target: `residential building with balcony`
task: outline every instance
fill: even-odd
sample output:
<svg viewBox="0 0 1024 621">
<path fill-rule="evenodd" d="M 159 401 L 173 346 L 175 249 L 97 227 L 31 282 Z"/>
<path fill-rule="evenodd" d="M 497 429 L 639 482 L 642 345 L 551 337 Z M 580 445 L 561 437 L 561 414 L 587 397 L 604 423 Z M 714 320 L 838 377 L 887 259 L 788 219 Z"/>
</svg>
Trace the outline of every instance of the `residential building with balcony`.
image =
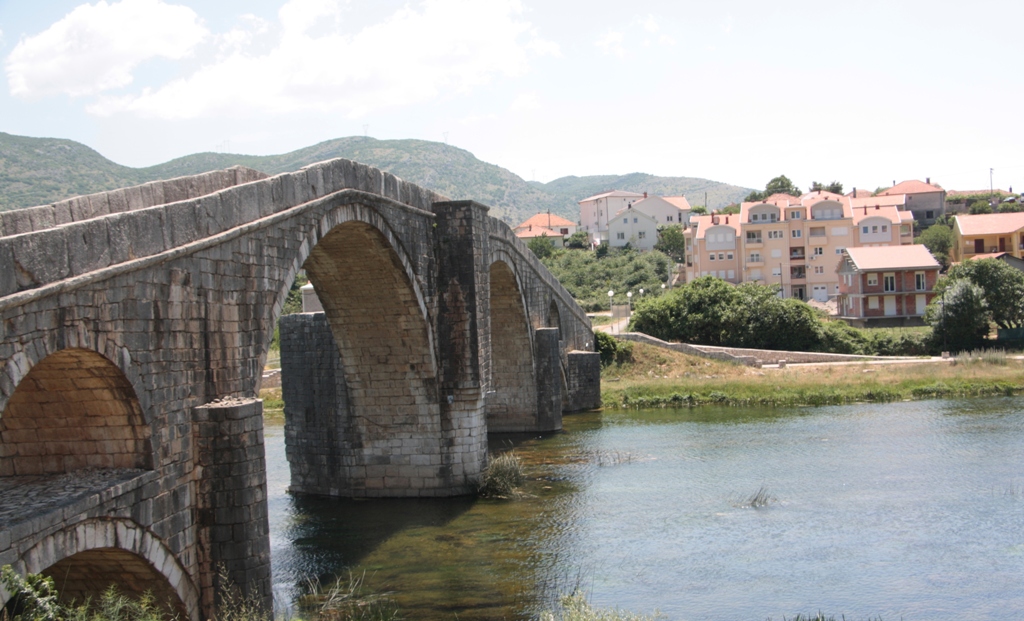
<svg viewBox="0 0 1024 621">
<path fill-rule="evenodd" d="M 680 225 L 685 227 L 689 224 L 691 208 L 686 198 L 681 196 L 673 197 L 648 196 L 631 203 L 631 208 L 642 212 L 649 216 L 659 225 Z"/>
<path fill-rule="evenodd" d="M 951 249 L 951 261 L 958 262 L 971 258 L 976 255 L 994 253 L 1008 253 L 1017 259 L 1024 259 L 1024 213 L 997 213 L 995 214 L 965 215 L 955 215 L 953 229 L 954 243 Z"/>
<path fill-rule="evenodd" d="M 926 307 L 934 297 L 933 290 L 941 267 L 924 245 L 854 247 L 843 250 L 837 272 L 839 279 L 838 313 L 843 320 L 855 326 L 910 325 L 922 325 Z"/>
<path fill-rule="evenodd" d="M 800 196 L 774 195 L 761 201 L 743 203 L 739 212 L 731 223 L 719 215 L 719 226 L 733 226 L 737 229 L 739 267 L 737 281 L 781 285 L 782 296 L 824 302 L 838 294 L 839 283 L 836 268 L 844 248 L 866 245 L 898 245 L 912 243 L 911 213 L 900 211 L 897 199 L 857 199 L 828 192 L 817 191 Z M 710 269 L 707 261 L 710 250 L 705 242 L 705 252 L 692 251 L 693 262 L 688 261 L 687 279 L 702 275 L 704 271 L 721 271 L 720 264 Z M 708 217 L 694 218 L 688 237 L 699 250 L 701 227 L 708 226 Z"/>
<path fill-rule="evenodd" d="M 733 283 L 743 282 L 742 266 L 749 257 L 741 258 L 740 254 L 744 250 L 739 238 L 740 229 L 737 215 L 704 215 L 691 218 L 691 225 L 687 232 L 687 259 L 686 278 L 688 282 L 703 276 L 714 276 Z M 756 261 L 762 260 L 757 254 Z"/>
</svg>

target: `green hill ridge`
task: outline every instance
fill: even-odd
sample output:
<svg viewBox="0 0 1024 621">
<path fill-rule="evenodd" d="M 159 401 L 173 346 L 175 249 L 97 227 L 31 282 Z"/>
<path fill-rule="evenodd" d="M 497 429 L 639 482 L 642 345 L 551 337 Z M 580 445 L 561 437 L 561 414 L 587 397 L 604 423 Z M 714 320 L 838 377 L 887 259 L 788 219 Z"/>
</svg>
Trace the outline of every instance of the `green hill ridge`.
<svg viewBox="0 0 1024 621">
<path fill-rule="evenodd" d="M 578 217 L 577 200 L 611 189 L 666 195 L 687 195 L 692 205 L 703 204 L 706 191 L 710 207 L 717 208 L 743 199 L 750 189 L 703 179 L 684 177 L 660 177 L 642 173 L 558 178 L 548 183 L 528 182 L 503 167 L 481 161 L 468 151 L 442 143 L 419 140 L 381 140 L 365 137 L 341 137 L 281 155 L 259 156 L 207 152 L 185 156 L 152 167 L 132 168 L 114 163 L 91 148 L 71 140 L 17 136 L 0 132 L 0 211 L 51 203 L 68 197 L 241 165 L 270 174 L 293 171 L 314 162 L 341 157 L 368 164 L 455 199 L 471 199 L 491 206 L 491 214 L 515 225 L 536 213 L 549 211 L 575 221 Z"/>
</svg>

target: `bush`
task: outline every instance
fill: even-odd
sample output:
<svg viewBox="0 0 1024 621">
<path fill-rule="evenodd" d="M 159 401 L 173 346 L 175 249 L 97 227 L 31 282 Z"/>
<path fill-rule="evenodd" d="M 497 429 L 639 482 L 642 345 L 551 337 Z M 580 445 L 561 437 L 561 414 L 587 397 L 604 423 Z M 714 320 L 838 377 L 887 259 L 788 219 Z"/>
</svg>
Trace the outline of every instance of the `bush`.
<svg viewBox="0 0 1024 621">
<path fill-rule="evenodd" d="M 632 361 L 633 349 L 633 343 L 626 341 L 621 341 L 604 332 L 595 331 L 595 343 L 600 356 L 602 366 L 608 366 L 614 363 L 619 364 L 627 363 Z"/>
<path fill-rule="evenodd" d="M 989 330 L 989 316 L 983 290 L 971 281 L 965 279 L 956 281 L 953 286 L 946 290 L 944 296 L 937 296 L 927 308 L 925 319 L 933 328 L 934 345 L 943 347 L 955 352 L 976 349 L 984 340 Z"/>
<path fill-rule="evenodd" d="M 511 450 L 496 457 L 492 456 L 485 471 L 479 489 L 479 495 L 486 497 L 506 498 L 515 494 L 525 479 L 525 476 L 520 458 Z"/>
</svg>

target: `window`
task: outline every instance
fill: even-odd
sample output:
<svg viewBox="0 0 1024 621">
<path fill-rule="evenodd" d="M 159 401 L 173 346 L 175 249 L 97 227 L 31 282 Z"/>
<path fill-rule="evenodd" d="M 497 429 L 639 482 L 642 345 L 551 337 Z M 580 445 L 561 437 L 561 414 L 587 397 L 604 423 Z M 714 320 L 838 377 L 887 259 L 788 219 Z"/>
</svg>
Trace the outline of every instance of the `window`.
<svg viewBox="0 0 1024 621">
<path fill-rule="evenodd" d="M 798 211 L 793 211 L 791 212 L 790 213 L 790 219 L 794 219 L 794 220 L 802 218 L 801 217 L 801 213 Z"/>
<path fill-rule="evenodd" d="M 718 253 L 718 260 L 724 260 L 724 253 Z"/>
<path fill-rule="evenodd" d="M 872 231 L 872 233 L 877 233 L 878 231 L 878 227 L 879 226 L 875 225 L 871 227 Z"/>
<path fill-rule="evenodd" d="M 624 232 L 618 232 L 617 235 L 617 239 L 620 240 L 624 240 Z"/>
<path fill-rule="evenodd" d="M 824 266 L 815 266 L 814 269 L 814 273 L 817 274 L 824 274 Z"/>
<path fill-rule="evenodd" d="M 802 237 L 802 230 L 798 229 L 791 231 L 793 239 L 794 238 L 798 238 Z"/>
<path fill-rule="evenodd" d="M 934 212 L 930 210 L 928 211 L 926 211 L 926 219 L 930 219 L 934 218 Z"/>
<path fill-rule="evenodd" d="M 761 233 L 760 231 L 746 231 L 746 239 L 747 243 L 762 243 Z"/>
<path fill-rule="evenodd" d="M 869 296 L 868 299 L 868 308 L 876 311 L 879 307 L 879 298 L 876 296 Z"/>
<path fill-rule="evenodd" d="M 869 232 L 869 227 L 867 226 L 863 226 L 862 229 L 862 233 L 864 234 L 868 234 Z"/>
<path fill-rule="evenodd" d="M 878 278 L 877 274 L 867 274 L 867 282 L 868 286 L 877 286 L 878 282 Z"/>
<path fill-rule="evenodd" d="M 666 216 L 666 222 L 671 222 L 673 221 L 673 217 L 670 215 Z"/>
<path fill-rule="evenodd" d="M 751 253 L 749 256 L 749 262 L 752 263 L 757 263 L 761 262 L 762 259 L 760 254 L 758 253 Z"/>
<path fill-rule="evenodd" d="M 728 270 L 728 278 L 731 279 L 735 279 L 735 274 L 734 270 Z"/>
<path fill-rule="evenodd" d="M 628 218 L 624 218 L 623 222 L 624 224 L 628 224 Z"/>
<path fill-rule="evenodd" d="M 835 250 L 836 254 L 838 255 L 842 254 L 845 249 L 846 248 L 841 247 L 837 247 Z"/>
<path fill-rule="evenodd" d="M 638 234 L 638 238 L 641 239 L 645 239 L 646 232 L 644 231 L 639 231 Z"/>
<path fill-rule="evenodd" d="M 734 254 L 730 252 L 731 253 L 727 253 L 727 259 L 729 260 L 733 260 L 734 256 Z"/>
<path fill-rule="evenodd" d="M 895 278 L 895 274 L 885 274 L 883 277 L 883 288 L 885 292 L 894 292 L 896 289 Z"/>
<path fill-rule="evenodd" d="M 882 225 L 881 227 L 881 231 L 884 233 L 888 232 L 888 226 L 886 225 Z"/>
<path fill-rule="evenodd" d="M 772 276 L 780 276 L 781 274 L 781 268 L 779 267 L 775 267 L 777 268 L 772 268 Z"/>
<path fill-rule="evenodd" d="M 636 224 L 638 221 L 637 217 L 634 217 L 633 219 L 633 223 Z"/>
<path fill-rule="evenodd" d="M 825 229 L 824 227 L 815 227 L 810 229 L 809 234 L 812 237 L 822 237 L 826 236 Z"/>
<path fill-rule="evenodd" d="M 710 261 L 714 261 L 715 259 L 715 255 L 714 253 L 710 253 L 709 258 Z"/>
<path fill-rule="evenodd" d="M 769 239 L 784 239 L 783 230 L 772 230 L 774 231 L 769 231 L 768 235 Z"/>
<path fill-rule="evenodd" d="M 821 247 L 815 247 L 813 250 L 813 254 L 816 256 L 822 256 L 823 254 L 823 248 Z"/>
<path fill-rule="evenodd" d="M 834 236 L 847 236 L 849 231 L 847 227 L 833 227 L 831 233 Z"/>
<path fill-rule="evenodd" d="M 926 281 L 924 272 L 916 272 L 915 275 L 915 286 L 916 290 L 925 290 L 926 286 Z"/>
<path fill-rule="evenodd" d="M 560 234 L 564 235 L 568 235 L 569 233 L 569 229 L 567 228 L 561 228 L 560 230 Z"/>
<path fill-rule="evenodd" d="M 774 258 L 781 258 L 782 254 L 782 253 L 781 249 L 772 249 L 771 252 L 771 256 Z"/>
</svg>

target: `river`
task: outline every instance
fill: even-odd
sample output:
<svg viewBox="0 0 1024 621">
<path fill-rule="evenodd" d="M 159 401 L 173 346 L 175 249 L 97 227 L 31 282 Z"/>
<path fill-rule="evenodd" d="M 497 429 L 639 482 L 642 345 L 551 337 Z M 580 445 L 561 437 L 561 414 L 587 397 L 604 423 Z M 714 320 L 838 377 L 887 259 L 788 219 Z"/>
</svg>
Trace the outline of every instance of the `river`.
<svg viewBox="0 0 1024 621">
<path fill-rule="evenodd" d="M 564 432 L 543 437 L 495 439 L 522 455 L 531 478 L 519 500 L 342 500 L 292 497 L 286 493 L 288 474 L 281 426 L 266 430 L 274 592 L 279 603 L 292 599 L 309 576 L 328 578 L 354 567 L 372 590 L 391 592 L 406 619 L 524 619 L 551 605 L 559 593 L 581 587 L 594 605 L 663 613 L 668 619 L 749 621 L 820 612 L 852 619 L 957 620 L 1024 617 L 1024 397 L 790 409 L 710 409 L 590 413 L 566 416 Z M 767 505 L 752 508 L 750 499 L 760 492 Z"/>
</svg>

